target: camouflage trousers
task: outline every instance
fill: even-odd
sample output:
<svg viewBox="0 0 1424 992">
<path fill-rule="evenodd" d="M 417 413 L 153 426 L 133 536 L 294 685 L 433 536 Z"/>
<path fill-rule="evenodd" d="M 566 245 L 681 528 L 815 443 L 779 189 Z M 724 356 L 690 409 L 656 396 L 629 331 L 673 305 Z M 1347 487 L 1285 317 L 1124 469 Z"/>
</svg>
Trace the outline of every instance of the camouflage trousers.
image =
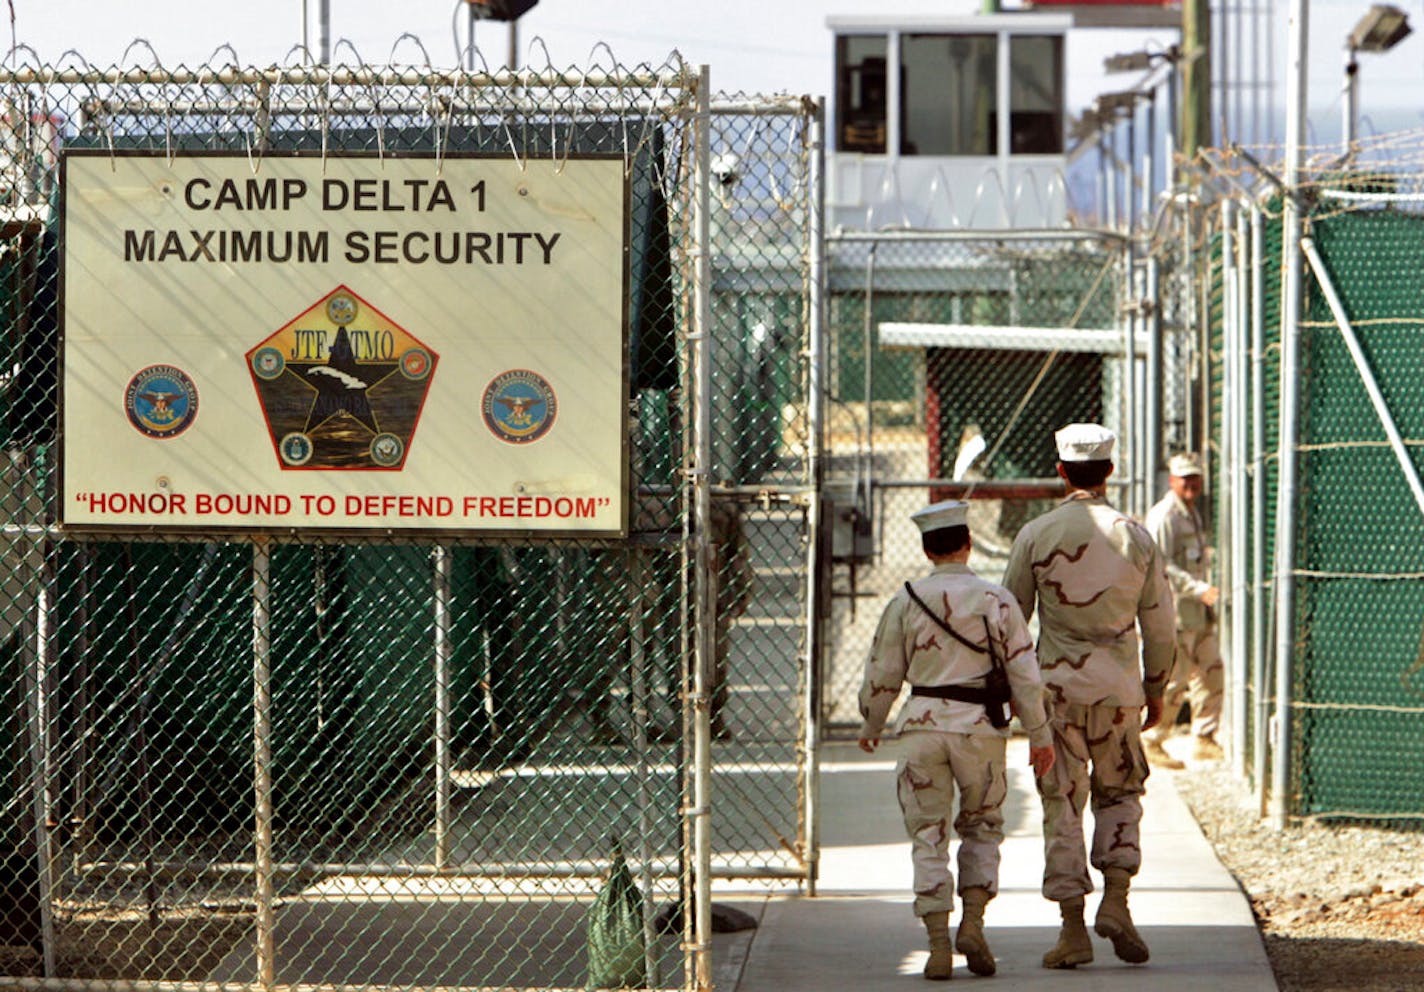
<svg viewBox="0 0 1424 992">
<path fill-rule="evenodd" d="M 1042 803 L 1045 852 L 1043 894 L 1047 899 L 1059 901 L 1093 891 L 1084 836 L 1083 812 L 1090 799 L 1093 816 L 1091 863 L 1096 869 L 1121 868 L 1135 874 L 1142 863 L 1138 829 L 1142 813 L 1141 801 L 1149 771 L 1140 742 L 1141 709 L 1137 708 L 1061 703 L 1050 704 L 1056 761 L 1052 771 L 1037 780 Z"/>
<path fill-rule="evenodd" d="M 1177 648 L 1173 669 L 1165 693 L 1162 721 L 1146 735 L 1159 742 L 1170 736 L 1184 702 L 1190 701 L 1193 734 L 1197 736 L 1214 736 L 1219 727 L 1224 693 L 1224 669 L 1218 646 L 1217 628 L 1214 624 L 1203 628 L 1178 630 L 1176 637 Z"/>
<path fill-rule="evenodd" d="M 949 863 L 950 827 L 956 787 L 959 793 L 959 812 L 952 825 L 960 840 L 958 851 L 959 890 L 981 886 L 996 895 L 1004 818 L 1002 808 L 1007 792 L 1005 769 L 1005 738 L 994 735 L 918 731 L 903 734 L 900 741 L 901 754 L 897 767 L 897 793 L 912 851 L 914 911 L 917 916 L 953 909 L 955 886 Z"/>
</svg>

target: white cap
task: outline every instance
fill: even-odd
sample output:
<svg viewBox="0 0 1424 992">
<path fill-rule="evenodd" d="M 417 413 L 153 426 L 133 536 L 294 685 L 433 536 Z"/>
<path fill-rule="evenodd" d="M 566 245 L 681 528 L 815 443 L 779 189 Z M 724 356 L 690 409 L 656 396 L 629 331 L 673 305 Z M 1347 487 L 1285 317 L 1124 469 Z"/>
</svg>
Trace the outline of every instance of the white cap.
<svg viewBox="0 0 1424 992">
<path fill-rule="evenodd" d="M 1116 437 L 1114 432 L 1100 425 L 1085 423 L 1075 423 L 1063 427 L 1054 434 L 1059 460 L 1063 462 L 1077 462 L 1110 460 Z"/>
<path fill-rule="evenodd" d="M 967 526 L 967 512 L 969 504 L 962 500 L 951 499 L 935 503 L 912 513 L 911 518 L 923 533 L 955 526 Z"/>
<path fill-rule="evenodd" d="M 1171 457 L 1168 463 L 1169 474 L 1176 477 L 1184 477 L 1203 474 L 1202 468 L 1195 453 L 1183 453 Z"/>
</svg>

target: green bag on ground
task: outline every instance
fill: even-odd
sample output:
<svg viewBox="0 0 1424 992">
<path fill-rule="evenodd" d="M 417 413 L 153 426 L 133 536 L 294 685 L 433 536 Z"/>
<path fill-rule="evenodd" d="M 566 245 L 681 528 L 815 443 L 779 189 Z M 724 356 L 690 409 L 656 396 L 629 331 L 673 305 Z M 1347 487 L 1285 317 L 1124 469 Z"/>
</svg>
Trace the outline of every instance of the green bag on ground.
<svg viewBox="0 0 1424 992">
<path fill-rule="evenodd" d="M 596 897 L 587 917 L 588 989 L 642 988 L 646 986 L 645 945 L 643 922 L 643 897 L 622 854 L 621 847 L 615 841 L 610 875 Z"/>
</svg>

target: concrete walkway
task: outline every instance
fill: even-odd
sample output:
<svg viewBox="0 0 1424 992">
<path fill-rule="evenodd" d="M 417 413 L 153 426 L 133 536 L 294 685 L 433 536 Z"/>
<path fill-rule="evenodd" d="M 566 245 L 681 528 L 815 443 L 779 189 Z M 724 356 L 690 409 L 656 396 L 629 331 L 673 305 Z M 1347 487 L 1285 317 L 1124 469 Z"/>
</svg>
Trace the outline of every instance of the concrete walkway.
<svg viewBox="0 0 1424 992">
<path fill-rule="evenodd" d="M 1042 863 L 1040 808 L 1027 764 L 1027 741 L 1015 738 L 1009 748 L 1010 782 L 999 896 L 987 907 L 986 932 L 999 964 L 991 989 L 1155 990 L 1159 992 L 1272 992 L 1277 988 L 1245 895 L 1218 860 L 1174 787 L 1171 772 L 1154 770 L 1145 804 L 1143 827 L 1144 868 L 1135 881 L 1130 903 L 1136 923 L 1153 952 L 1149 964 L 1134 967 L 1115 959 L 1109 943 L 1094 936 L 1095 962 L 1072 971 L 1045 971 L 1038 962 L 1057 937 L 1058 908 L 1040 895 Z M 865 755 L 851 742 L 826 745 L 821 763 L 822 857 L 817 897 L 791 893 L 766 896 L 719 886 L 714 898 L 760 918 L 758 929 L 716 936 L 714 979 L 717 989 L 741 992 L 870 992 L 930 988 L 920 974 L 926 956 L 924 931 L 911 912 L 909 852 L 892 789 L 896 742 L 887 740 L 876 755 Z M 970 973 L 957 956 L 955 980 L 983 981 Z M 1089 927 L 1097 902 L 1096 893 L 1088 899 Z"/>
</svg>

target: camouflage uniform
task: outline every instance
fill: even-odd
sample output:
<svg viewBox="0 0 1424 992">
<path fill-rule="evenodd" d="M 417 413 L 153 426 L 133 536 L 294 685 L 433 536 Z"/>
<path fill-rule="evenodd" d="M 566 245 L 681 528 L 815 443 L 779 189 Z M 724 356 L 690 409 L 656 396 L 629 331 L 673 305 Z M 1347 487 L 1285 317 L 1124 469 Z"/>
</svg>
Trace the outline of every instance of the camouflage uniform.
<svg viewBox="0 0 1424 992">
<path fill-rule="evenodd" d="M 1212 585 L 1208 578 L 1208 554 L 1203 525 L 1197 510 L 1170 490 L 1148 512 L 1145 524 L 1163 553 L 1169 582 L 1175 595 L 1177 659 L 1166 690 L 1162 723 L 1148 735 L 1160 741 L 1169 735 L 1185 698 L 1190 693 L 1193 734 L 1199 737 L 1213 737 L 1219 726 L 1224 690 L 1224 671 L 1219 651 L 1215 613 L 1199 597 Z"/>
<path fill-rule="evenodd" d="M 1120 868 L 1134 874 L 1140 866 L 1139 822 L 1148 769 L 1139 740 L 1140 712 L 1146 696 L 1162 697 L 1173 658 L 1174 608 L 1159 549 L 1142 526 L 1108 504 L 1101 495 L 1079 490 L 1019 531 L 1011 551 L 1004 581 L 1029 617 L 1040 608 L 1039 662 L 1047 692 L 1057 760 L 1051 772 L 1037 781 L 1044 808 L 1045 864 L 1043 894 L 1057 902 L 1091 892 L 1081 813 L 1091 795 L 1094 818 L 1091 864 L 1099 869 Z M 1138 624 L 1144 641 L 1139 663 Z"/>
<path fill-rule="evenodd" d="M 1009 731 L 992 727 L 984 707 L 975 703 L 910 695 L 896 720 L 903 750 L 897 765 L 897 792 L 912 848 L 916 916 L 951 911 L 955 889 L 948 854 L 954 787 L 959 789 L 960 811 L 953 824 L 958 837 L 959 893 L 976 886 L 997 893 L 1000 842 L 1003 837 L 1002 804 L 1006 796 L 1005 743 Z M 879 738 L 904 682 L 919 686 L 981 685 L 990 663 L 987 655 L 972 651 L 947 634 L 901 588 L 888 603 L 881 618 L 860 690 L 861 738 Z M 1051 743 L 1034 649 L 1019 607 L 1005 589 L 975 575 L 966 564 L 940 563 L 929 576 L 912 583 L 917 596 L 971 643 L 985 644 L 985 616 L 997 651 L 1008 672 L 1015 710 L 1035 747 Z"/>
</svg>

